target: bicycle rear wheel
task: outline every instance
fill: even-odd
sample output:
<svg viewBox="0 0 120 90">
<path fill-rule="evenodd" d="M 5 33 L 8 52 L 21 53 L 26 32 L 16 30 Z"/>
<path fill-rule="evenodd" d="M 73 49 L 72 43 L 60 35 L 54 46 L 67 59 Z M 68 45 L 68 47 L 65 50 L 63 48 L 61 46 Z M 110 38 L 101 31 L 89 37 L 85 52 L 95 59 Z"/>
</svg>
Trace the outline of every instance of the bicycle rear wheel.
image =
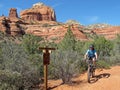
<svg viewBox="0 0 120 90">
<path fill-rule="evenodd" d="M 96 68 L 92 67 L 92 72 L 91 70 L 92 74 L 92 79 L 95 75 L 95 69 Z"/>
</svg>

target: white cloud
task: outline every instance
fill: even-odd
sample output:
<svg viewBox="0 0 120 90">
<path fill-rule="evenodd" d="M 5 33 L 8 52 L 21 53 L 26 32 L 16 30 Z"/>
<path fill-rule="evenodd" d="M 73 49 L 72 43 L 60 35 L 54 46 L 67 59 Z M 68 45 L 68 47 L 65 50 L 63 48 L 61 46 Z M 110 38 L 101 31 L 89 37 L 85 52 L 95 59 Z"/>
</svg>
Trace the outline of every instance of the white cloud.
<svg viewBox="0 0 120 90">
<path fill-rule="evenodd" d="M 57 7 L 63 4 L 64 3 L 59 3 L 52 5 L 53 8 Z"/>
<path fill-rule="evenodd" d="M 90 16 L 89 18 L 88 16 L 88 21 L 91 22 L 96 22 L 100 19 L 99 18 L 98 16 Z"/>
</svg>

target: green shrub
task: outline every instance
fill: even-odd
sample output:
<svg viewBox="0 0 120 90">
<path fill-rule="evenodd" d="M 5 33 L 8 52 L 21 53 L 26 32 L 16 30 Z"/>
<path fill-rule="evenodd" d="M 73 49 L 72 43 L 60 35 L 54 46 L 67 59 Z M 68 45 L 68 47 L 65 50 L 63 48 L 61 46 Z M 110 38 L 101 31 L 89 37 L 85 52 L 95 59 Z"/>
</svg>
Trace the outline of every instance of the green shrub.
<svg viewBox="0 0 120 90">
<path fill-rule="evenodd" d="M 69 25 L 67 32 L 64 37 L 62 41 L 58 44 L 58 48 L 62 50 L 75 50 L 75 45 L 76 41 L 72 31 L 70 28 L 70 27 Z"/>
<path fill-rule="evenodd" d="M 99 60 L 96 64 L 97 64 L 97 68 L 102 68 L 109 69 L 110 68 L 110 64 L 103 60 Z"/>
<path fill-rule="evenodd" d="M 27 34 L 28 35 L 24 35 L 22 41 L 22 45 L 26 52 L 30 54 L 34 54 L 39 52 L 39 49 L 38 49 L 40 45 L 40 41 L 43 39 L 40 37 L 38 37 L 33 35 Z"/>
<path fill-rule="evenodd" d="M 51 56 L 50 72 L 50 75 L 54 78 L 61 78 L 63 82 L 63 83 L 67 83 L 71 82 L 72 77 L 77 74 L 79 74 L 80 68 L 81 63 L 78 62 L 80 62 L 80 58 L 78 53 L 74 51 L 63 51 L 57 50 L 59 51 L 55 51 Z"/>
<path fill-rule="evenodd" d="M 109 40 L 107 40 L 103 37 L 98 37 L 94 39 L 93 43 L 95 46 L 96 52 L 97 50 L 98 58 L 100 59 L 104 59 L 104 57 L 109 56 L 110 56 L 113 49 L 113 45 L 111 41 Z"/>
<path fill-rule="evenodd" d="M 7 70 L 0 70 L 0 90 L 15 90 L 20 88 L 18 87 L 23 87 L 21 86 L 22 84 L 22 83 L 20 79 L 21 78 L 21 74 L 20 73 Z"/>
<path fill-rule="evenodd" d="M 38 83 L 39 83 L 39 76 L 40 78 L 39 72 L 37 67 L 33 66 L 33 64 L 34 63 L 30 62 L 28 55 L 29 56 L 24 50 L 21 46 L 11 41 L 6 41 L 2 43 L 1 44 L 0 46 L 2 47 L 1 50 L 0 67 L 1 65 L 0 72 L 0 85 L 2 89 L 3 90 L 19 90 L 21 88 L 22 88 L 21 90 L 26 90 L 24 89 L 28 90 L 33 86 Z"/>
</svg>

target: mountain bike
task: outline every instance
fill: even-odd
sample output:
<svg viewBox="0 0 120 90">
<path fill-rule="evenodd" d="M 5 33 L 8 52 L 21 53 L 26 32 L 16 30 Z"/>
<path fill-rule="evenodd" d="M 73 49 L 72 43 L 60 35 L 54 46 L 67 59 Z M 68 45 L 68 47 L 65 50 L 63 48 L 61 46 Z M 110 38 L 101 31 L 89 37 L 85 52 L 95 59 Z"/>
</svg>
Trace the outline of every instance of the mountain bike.
<svg viewBox="0 0 120 90">
<path fill-rule="evenodd" d="M 87 62 L 88 66 L 87 75 L 87 80 L 89 84 L 92 77 L 93 78 L 95 75 L 95 66 L 94 66 L 92 58 L 88 58 Z"/>
</svg>

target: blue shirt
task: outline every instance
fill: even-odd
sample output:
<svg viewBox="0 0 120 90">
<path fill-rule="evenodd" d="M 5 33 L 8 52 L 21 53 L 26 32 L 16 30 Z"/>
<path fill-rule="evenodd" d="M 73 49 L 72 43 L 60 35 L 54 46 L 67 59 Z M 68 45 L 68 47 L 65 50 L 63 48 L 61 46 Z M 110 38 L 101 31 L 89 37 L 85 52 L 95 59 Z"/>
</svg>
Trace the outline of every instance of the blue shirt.
<svg viewBox="0 0 120 90">
<path fill-rule="evenodd" d="M 88 56 L 89 57 L 95 57 L 96 50 L 92 50 L 88 49 L 86 53 Z"/>
</svg>

